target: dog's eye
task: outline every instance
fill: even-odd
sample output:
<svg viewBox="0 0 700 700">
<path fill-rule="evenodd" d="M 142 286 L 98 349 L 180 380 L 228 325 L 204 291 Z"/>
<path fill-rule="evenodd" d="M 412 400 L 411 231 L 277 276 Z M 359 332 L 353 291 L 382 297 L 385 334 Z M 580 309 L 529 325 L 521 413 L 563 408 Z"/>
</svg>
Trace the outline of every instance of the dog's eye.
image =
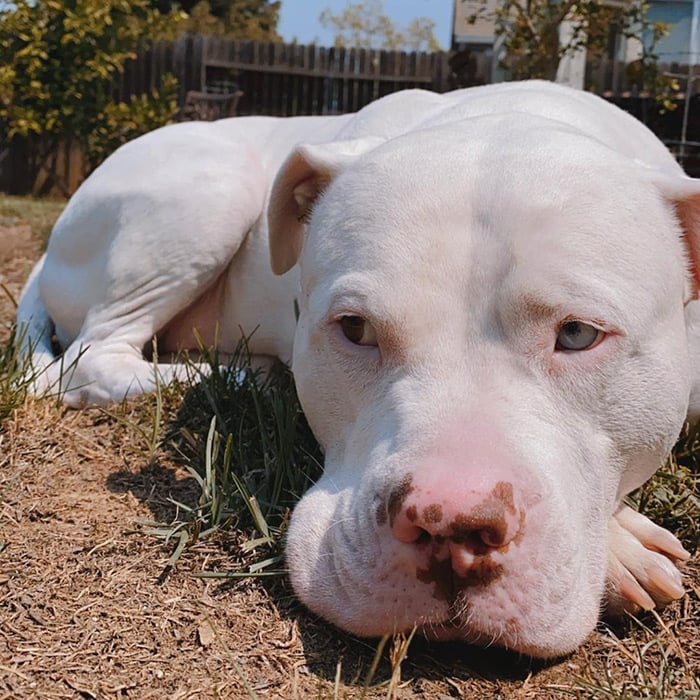
<svg viewBox="0 0 700 700">
<path fill-rule="evenodd" d="M 590 349 L 599 343 L 605 335 L 603 331 L 593 326 L 579 321 L 574 320 L 566 322 L 562 325 L 557 336 L 555 350 L 562 351 L 580 351 Z"/>
<path fill-rule="evenodd" d="M 340 318 L 340 325 L 343 333 L 348 340 L 354 344 L 365 346 L 377 346 L 377 339 L 375 330 L 363 317 L 347 315 Z"/>
</svg>

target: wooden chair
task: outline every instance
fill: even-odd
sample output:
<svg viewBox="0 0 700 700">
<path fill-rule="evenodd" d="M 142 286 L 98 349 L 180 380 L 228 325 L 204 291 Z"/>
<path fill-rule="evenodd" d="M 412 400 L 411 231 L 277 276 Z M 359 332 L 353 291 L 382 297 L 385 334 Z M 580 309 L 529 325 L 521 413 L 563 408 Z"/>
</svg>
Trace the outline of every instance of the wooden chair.
<svg viewBox="0 0 700 700">
<path fill-rule="evenodd" d="M 211 121 L 236 115 L 237 104 L 244 92 L 238 90 L 228 94 L 217 94 L 195 91 L 187 91 L 184 104 L 181 113 L 180 121 L 195 120 Z"/>
</svg>

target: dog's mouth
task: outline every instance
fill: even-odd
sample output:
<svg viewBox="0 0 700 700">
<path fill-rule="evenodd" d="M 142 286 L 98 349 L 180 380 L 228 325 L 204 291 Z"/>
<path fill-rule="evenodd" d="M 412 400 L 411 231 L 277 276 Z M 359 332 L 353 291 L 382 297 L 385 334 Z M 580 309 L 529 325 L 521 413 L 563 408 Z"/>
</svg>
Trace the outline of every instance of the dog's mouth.
<svg viewBox="0 0 700 700">
<path fill-rule="evenodd" d="M 447 606 L 433 616 L 416 621 L 416 632 L 431 641 L 457 641 L 481 647 L 499 647 L 534 656 L 541 656 L 536 647 L 528 643 L 531 634 L 527 633 L 527 612 L 518 608 L 512 598 L 499 588 L 502 582 L 478 583 L 468 582 L 458 576 L 450 576 L 451 588 L 449 596 L 443 599 Z M 447 593 L 446 588 L 448 577 L 444 578 L 442 591 Z M 545 629 L 534 637 L 547 636 Z"/>
<path fill-rule="evenodd" d="M 481 647 L 497 647 L 518 650 L 518 641 L 521 636 L 519 624 L 514 619 L 498 625 L 498 632 L 494 631 L 488 632 L 479 629 L 475 624 L 475 620 L 467 618 L 458 619 L 453 618 L 421 625 L 416 628 L 417 632 L 429 641 L 448 642 L 454 641 Z"/>
<path fill-rule="evenodd" d="M 442 642 L 457 642 L 481 648 L 490 648 L 499 649 L 534 658 L 550 658 L 557 657 L 566 652 L 565 648 L 559 651 L 545 644 L 539 644 L 529 635 L 524 633 L 520 621 L 515 617 L 496 620 L 479 620 L 467 612 L 461 618 L 452 618 L 422 624 L 416 627 L 416 632 L 429 641 Z M 546 633 L 540 641 L 546 642 Z"/>
<path fill-rule="evenodd" d="M 417 632 L 430 641 L 461 641 L 469 644 L 482 645 L 486 635 L 466 626 L 466 622 L 448 619 L 438 622 L 427 623 L 417 627 Z"/>
<path fill-rule="evenodd" d="M 430 641 L 447 642 L 458 642 L 483 648 L 498 648 L 533 658 L 546 659 L 557 658 L 570 652 L 581 643 L 590 630 L 584 625 L 574 630 L 560 629 L 555 620 L 548 621 L 523 609 L 518 608 L 510 596 L 488 591 L 489 586 L 479 586 L 461 590 L 448 603 L 448 610 L 432 618 L 418 621 L 415 627 L 417 633 Z"/>
</svg>

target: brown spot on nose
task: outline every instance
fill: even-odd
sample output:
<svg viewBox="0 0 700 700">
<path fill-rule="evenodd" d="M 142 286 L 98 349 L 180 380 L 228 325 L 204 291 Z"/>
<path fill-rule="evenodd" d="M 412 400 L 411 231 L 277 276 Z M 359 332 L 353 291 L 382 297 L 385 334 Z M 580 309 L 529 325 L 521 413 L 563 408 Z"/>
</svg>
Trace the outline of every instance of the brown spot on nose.
<svg viewBox="0 0 700 700">
<path fill-rule="evenodd" d="M 427 523 L 431 524 L 435 524 L 441 522 L 443 518 L 443 513 L 442 508 L 439 504 L 435 503 L 428 506 L 423 509 L 423 520 Z"/>
<path fill-rule="evenodd" d="M 450 558 L 439 560 L 435 557 L 431 557 L 425 569 L 416 568 L 416 578 L 421 582 L 427 584 L 434 584 L 432 595 L 434 599 L 441 601 L 451 600 L 454 596 L 455 592 L 455 580 Z"/>
<path fill-rule="evenodd" d="M 482 502 L 465 513 L 457 514 L 451 524 L 451 538 L 454 542 L 463 543 L 473 540 L 475 533 L 482 533 L 482 538 L 486 544 L 495 547 L 501 546 L 509 540 L 508 534 L 508 523 L 506 517 L 506 511 L 515 514 L 516 510 L 514 500 L 512 484 L 505 482 L 498 482 L 490 493 Z"/>
<path fill-rule="evenodd" d="M 434 599 L 444 601 L 452 600 L 459 591 L 471 587 L 488 585 L 500 579 L 503 574 L 503 565 L 494 562 L 490 555 L 478 557 L 467 571 L 461 575 L 457 575 L 453 568 L 451 558 L 439 559 L 433 552 L 425 568 L 416 567 L 416 578 L 423 583 L 434 584 L 432 595 Z"/>
<path fill-rule="evenodd" d="M 386 507 L 390 525 L 393 525 L 394 520 L 401 510 L 406 499 L 413 490 L 412 482 L 414 474 L 408 473 L 401 481 L 396 488 L 393 489 L 389 496 Z"/>
<path fill-rule="evenodd" d="M 458 580 L 462 587 L 483 585 L 487 585 L 501 578 L 503 571 L 502 565 L 495 563 L 489 554 L 478 558 L 475 562 L 464 575 L 458 577 Z"/>
<path fill-rule="evenodd" d="M 501 502 L 508 511 L 514 514 L 516 510 L 513 491 L 513 487 L 512 483 L 500 481 L 494 487 L 492 494 L 493 498 Z"/>
<path fill-rule="evenodd" d="M 505 553 L 514 537 L 521 536 L 524 528 L 525 512 L 520 510 L 516 534 L 509 530 L 517 510 L 512 484 L 499 481 L 481 502 L 467 510 L 451 515 L 449 521 L 443 523 L 444 512 L 441 504 L 431 504 L 422 509 L 422 521 L 431 538 L 421 538 L 415 541 L 422 546 L 424 556 L 423 565 L 416 566 L 416 579 L 427 584 L 433 584 L 432 596 L 438 600 L 454 600 L 460 592 L 471 587 L 487 586 L 499 580 L 504 574 L 504 566 L 493 559 L 496 552 Z M 430 525 L 442 523 L 439 527 L 431 529 Z"/>
</svg>

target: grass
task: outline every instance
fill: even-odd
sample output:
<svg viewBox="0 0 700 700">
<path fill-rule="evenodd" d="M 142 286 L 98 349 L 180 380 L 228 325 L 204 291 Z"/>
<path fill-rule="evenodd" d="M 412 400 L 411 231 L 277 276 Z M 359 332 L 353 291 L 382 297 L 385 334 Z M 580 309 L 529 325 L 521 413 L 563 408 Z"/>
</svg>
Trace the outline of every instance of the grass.
<svg viewBox="0 0 700 700">
<path fill-rule="evenodd" d="M 251 366 L 243 343 L 227 368 L 221 366 L 216 355 L 208 356 L 210 372 L 191 388 L 181 387 L 181 403 L 165 430 L 161 446 L 185 467 L 198 484 L 200 494 L 196 505 L 176 503 L 182 518 L 171 524 L 149 524 L 151 533 L 170 539 L 176 537 L 178 544 L 169 565 L 173 565 L 186 546 L 222 530 L 234 528 L 247 530 L 252 534 L 242 548 L 253 557 L 246 571 L 202 572 L 201 576 L 222 577 L 280 574 L 281 545 L 291 509 L 307 489 L 320 475 L 322 468 L 322 453 L 300 409 L 290 371 L 282 366 L 274 366 L 266 375 Z M 161 419 L 164 386 L 153 397 L 152 427 L 140 430 L 144 436 L 154 436 Z M 258 554 L 262 546 L 267 557 L 260 562 Z M 193 375 L 198 372 L 192 364 Z"/>
<path fill-rule="evenodd" d="M 0 347 L 0 424 L 24 401 L 32 375 L 31 368 L 18 357 L 17 344 L 12 342 L 15 329 L 11 319 L 2 319 L 2 337 L 4 341 Z M 12 196 L 0 193 L 0 225 L 9 226 L 24 224 L 29 226 L 33 235 L 39 239 L 44 248 L 54 223 L 65 206 L 65 200 Z M 0 295 L 4 295 L 12 307 L 16 307 L 16 299 L 4 284 L 0 284 Z"/>
<path fill-rule="evenodd" d="M 31 381 L 31 373 L 28 364 L 20 360 L 17 349 L 18 345 L 14 342 L 8 340 L 0 349 L 0 424 L 13 413 L 16 408 L 23 403 L 26 397 L 28 388 Z"/>
<path fill-rule="evenodd" d="M 0 224 L 11 225 L 20 222 L 28 224 L 31 228 L 33 234 L 39 238 L 45 246 L 54 223 L 65 206 L 65 201 L 58 199 L 38 198 L 13 196 L 0 193 Z"/>
<path fill-rule="evenodd" d="M 635 506 L 658 524 L 668 529 L 681 539 L 693 552 L 700 547 L 700 423 L 692 428 L 686 426 L 671 456 L 662 469 L 657 472 L 655 476 L 629 497 Z"/>
<path fill-rule="evenodd" d="M 682 700 L 700 697 L 700 676 L 686 653 L 683 642 L 662 620 L 658 613 L 652 613 L 653 627 L 641 620 L 632 617 L 631 624 L 633 632 L 625 639 L 618 638 L 613 632 L 609 632 L 612 645 L 605 657 L 601 672 L 596 673 L 591 669 L 584 669 L 582 673 L 574 678 L 570 685 L 559 685 L 553 688 L 566 697 L 596 700 Z"/>
</svg>

